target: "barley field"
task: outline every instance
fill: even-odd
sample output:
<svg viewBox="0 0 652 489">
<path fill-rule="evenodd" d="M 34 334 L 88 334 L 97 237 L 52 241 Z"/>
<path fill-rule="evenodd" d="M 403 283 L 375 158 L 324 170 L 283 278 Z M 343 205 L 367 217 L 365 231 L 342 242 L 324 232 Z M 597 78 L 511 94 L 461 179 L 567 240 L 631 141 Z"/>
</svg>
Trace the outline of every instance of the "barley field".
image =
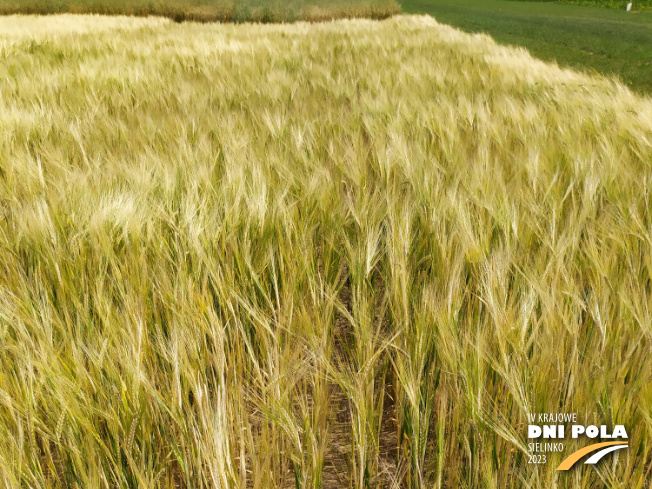
<svg viewBox="0 0 652 489">
<path fill-rule="evenodd" d="M 2 488 L 34 488 L 649 488 L 652 452 L 652 99 L 641 97 L 614 80 L 581 74 L 536 60 L 523 49 L 501 47 L 484 35 L 467 35 L 426 16 L 398 16 L 384 21 L 344 20 L 319 24 L 263 25 L 178 24 L 165 19 L 61 15 L 0 17 L 0 482 Z M 572 412 L 589 424 L 627 425 L 630 448 L 596 466 L 556 473 L 563 454 L 551 454 L 548 465 L 527 464 L 527 413 Z"/>
</svg>

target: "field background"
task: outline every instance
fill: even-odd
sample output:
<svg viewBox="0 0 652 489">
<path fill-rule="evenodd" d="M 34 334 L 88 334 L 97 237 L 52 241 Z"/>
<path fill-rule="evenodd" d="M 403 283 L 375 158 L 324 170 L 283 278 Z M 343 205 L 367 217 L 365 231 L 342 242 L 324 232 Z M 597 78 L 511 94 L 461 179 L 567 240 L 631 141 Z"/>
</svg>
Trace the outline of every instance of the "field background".
<svg viewBox="0 0 652 489">
<path fill-rule="evenodd" d="M 403 0 L 401 4 L 404 12 L 432 15 L 440 22 L 452 25 L 468 32 L 485 32 L 500 43 L 525 47 L 535 57 L 588 72 L 618 77 L 629 86 L 643 94 L 652 95 L 652 11 L 644 11 L 636 14 L 626 13 L 623 6 L 618 10 L 587 6 L 579 6 L 561 2 L 545 2 L 486 0 Z"/>
<path fill-rule="evenodd" d="M 400 5 L 394 0 L 229 0 L 36 0 L 0 0 L 0 14 L 29 14 L 80 13 L 146 16 L 150 15 L 167 17 L 176 21 L 225 22 L 290 22 L 299 20 L 320 21 L 340 18 L 361 17 L 380 19 L 390 16 L 400 11 Z"/>
<path fill-rule="evenodd" d="M 487 33 L 500 43 L 525 47 L 536 57 L 588 72 L 617 77 L 630 87 L 642 94 L 652 95 L 652 0 L 638 0 L 634 2 L 634 10 L 643 10 L 635 14 L 625 12 L 626 1 L 580 0 L 572 1 L 440 0 L 388 0 L 123 0 L 0 0 L 0 14 L 19 14 L 86 13 L 145 16 L 152 15 L 168 17 L 176 21 L 268 22 L 319 21 L 343 18 L 367 18 L 383 19 L 400 12 L 431 15 L 440 21 L 472 33 L 479 32 Z"/>
<path fill-rule="evenodd" d="M 0 441 L 0 485 L 7 488 L 394 488 L 644 488 L 649 485 L 652 457 L 652 102 L 610 79 L 573 72 L 533 59 L 525 50 L 498 46 L 489 36 L 465 34 L 425 16 L 399 16 L 382 22 L 346 20 L 323 24 L 261 25 L 178 24 L 162 18 L 68 16 L 0 18 Z M 575 412 L 586 423 L 628 426 L 630 448 L 598 466 L 557 474 L 561 453 L 540 467 L 526 463 L 526 413 Z"/>
<path fill-rule="evenodd" d="M 652 8 L 652 1 L 648 0 L 558 0 L 566 3 L 587 6 L 596 6 L 624 10 L 631 1 L 632 4 L 631 12 L 635 12 Z M 557 1 L 555 0 L 543 0 L 546 1 Z M 525 2 L 530 0 L 521 0 Z"/>
</svg>

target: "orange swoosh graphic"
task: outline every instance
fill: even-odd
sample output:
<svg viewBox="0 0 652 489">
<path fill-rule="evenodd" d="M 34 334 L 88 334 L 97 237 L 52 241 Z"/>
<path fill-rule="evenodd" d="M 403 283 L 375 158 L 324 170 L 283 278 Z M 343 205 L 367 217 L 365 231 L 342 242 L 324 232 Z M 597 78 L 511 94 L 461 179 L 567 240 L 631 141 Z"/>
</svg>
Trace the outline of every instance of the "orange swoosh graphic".
<svg viewBox="0 0 652 489">
<path fill-rule="evenodd" d="M 589 453 L 593 452 L 601 448 L 616 445 L 625 445 L 628 443 L 620 441 L 622 442 L 606 442 L 590 445 L 579 450 L 573 453 L 568 457 L 557 467 L 556 471 L 564 471 L 568 470 L 581 458 Z"/>
</svg>

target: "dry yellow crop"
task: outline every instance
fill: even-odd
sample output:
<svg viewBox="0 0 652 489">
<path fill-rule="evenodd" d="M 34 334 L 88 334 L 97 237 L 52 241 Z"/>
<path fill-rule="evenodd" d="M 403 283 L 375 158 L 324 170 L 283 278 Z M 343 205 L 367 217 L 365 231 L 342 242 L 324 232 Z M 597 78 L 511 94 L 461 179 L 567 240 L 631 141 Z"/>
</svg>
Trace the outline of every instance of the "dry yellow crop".
<svg viewBox="0 0 652 489">
<path fill-rule="evenodd" d="M 430 488 L 646 487 L 652 465 L 652 215 L 652 103 L 612 80 L 584 75 L 537 61 L 522 50 L 497 46 L 488 36 L 464 34 L 426 17 L 402 16 L 383 21 L 347 20 L 320 24 L 264 25 L 179 24 L 159 19 L 57 16 L 0 18 L 0 487 L 154 488 L 391 487 Z M 617 461 L 568 473 L 555 472 L 561 453 L 542 466 L 527 464 L 527 413 L 568 411 L 593 424 L 627 424 L 630 448 Z"/>
</svg>

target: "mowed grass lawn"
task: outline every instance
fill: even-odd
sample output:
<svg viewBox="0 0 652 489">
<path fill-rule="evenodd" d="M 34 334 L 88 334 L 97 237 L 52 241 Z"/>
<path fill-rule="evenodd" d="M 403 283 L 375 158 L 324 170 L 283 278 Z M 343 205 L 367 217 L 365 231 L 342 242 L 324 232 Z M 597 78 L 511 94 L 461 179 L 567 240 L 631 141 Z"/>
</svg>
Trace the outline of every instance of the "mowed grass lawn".
<svg viewBox="0 0 652 489">
<path fill-rule="evenodd" d="M 432 15 L 440 22 L 452 25 L 468 32 L 484 32 L 490 35 L 499 43 L 516 45 L 525 47 L 536 57 L 586 71 L 617 76 L 629 86 L 641 93 L 652 95 L 652 12 L 628 13 L 624 11 L 588 6 L 578 6 L 557 2 L 537 2 L 494 0 L 405 0 L 401 2 L 403 11 L 410 13 L 424 13 Z"/>
<path fill-rule="evenodd" d="M 323 488 L 430 487 L 560 488 L 645 487 L 652 467 L 652 103 L 613 81 L 561 69 L 532 58 L 525 50 L 497 46 L 488 36 L 465 34 L 425 16 L 398 16 L 382 22 L 362 20 L 317 24 L 267 25 L 177 24 L 166 19 L 67 16 L 0 18 L 0 462 L 0 485 L 5 488 Z M 568 441 L 564 453 L 549 453 L 546 465 L 528 464 L 526 414 L 550 411 L 576 413 L 579 423 L 627 426 L 629 449 L 598 466 L 560 474 L 555 466 L 586 440 Z"/>
</svg>

